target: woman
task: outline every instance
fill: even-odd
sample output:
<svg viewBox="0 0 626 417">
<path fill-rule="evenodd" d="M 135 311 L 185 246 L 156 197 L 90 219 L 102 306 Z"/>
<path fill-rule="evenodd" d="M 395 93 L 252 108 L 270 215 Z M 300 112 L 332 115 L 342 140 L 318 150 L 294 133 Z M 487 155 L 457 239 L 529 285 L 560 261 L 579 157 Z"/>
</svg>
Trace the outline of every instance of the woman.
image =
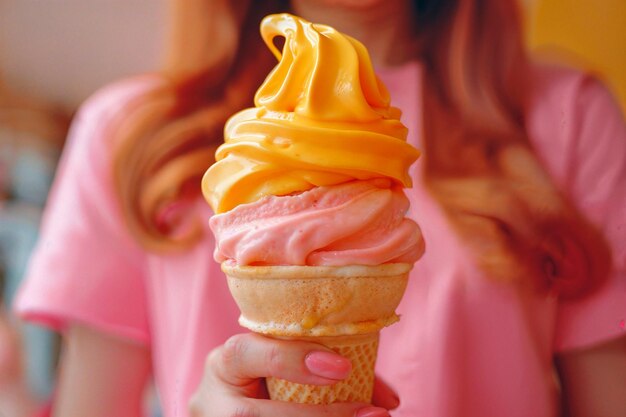
<svg viewBox="0 0 626 417">
<path fill-rule="evenodd" d="M 618 322 L 624 315 L 624 243 L 618 234 L 625 214 L 626 132 L 622 118 L 607 92 L 593 80 L 574 72 L 531 64 L 524 50 L 514 1 L 490 0 L 407 1 L 294 0 L 288 4 L 271 2 L 173 1 L 170 52 L 162 73 L 123 81 L 96 94 L 79 113 L 49 209 L 43 233 L 19 307 L 23 315 L 65 330 L 66 342 L 55 416 L 140 416 L 142 392 L 152 368 L 167 416 L 186 415 L 191 395 L 191 416 L 384 416 L 395 407 L 394 416 L 556 416 L 562 409 L 578 416 L 623 414 L 624 337 Z M 428 156 L 412 173 L 416 185 L 408 194 L 429 247 L 415 268 L 399 311 L 403 321 L 383 332 L 377 371 L 391 386 L 378 382 L 373 405 L 356 404 L 309 406 L 266 401 L 262 378 L 271 375 L 306 383 L 328 384 L 346 377 L 351 365 L 319 345 L 271 340 L 241 332 L 235 323 L 238 315 L 218 266 L 211 259 L 214 243 L 203 224 L 210 214 L 199 195 L 198 181 L 220 140 L 226 117 L 251 103 L 253 93 L 274 63 L 256 32 L 262 15 L 286 9 L 311 21 L 326 23 L 363 41 L 412 133 L 408 139 Z"/>
</svg>

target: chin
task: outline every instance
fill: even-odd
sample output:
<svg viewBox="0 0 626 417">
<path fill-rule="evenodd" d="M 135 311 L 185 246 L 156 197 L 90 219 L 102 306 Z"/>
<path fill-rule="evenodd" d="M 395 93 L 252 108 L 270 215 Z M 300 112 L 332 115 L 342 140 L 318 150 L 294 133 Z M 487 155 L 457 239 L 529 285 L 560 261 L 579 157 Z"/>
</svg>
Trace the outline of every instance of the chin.
<svg viewBox="0 0 626 417">
<path fill-rule="evenodd" d="M 385 0 L 317 0 L 321 3 L 326 3 L 326 4 L 344 8 L 363 9 L 367 8 L 381 4 L 385 2 Z"/>
</svg>

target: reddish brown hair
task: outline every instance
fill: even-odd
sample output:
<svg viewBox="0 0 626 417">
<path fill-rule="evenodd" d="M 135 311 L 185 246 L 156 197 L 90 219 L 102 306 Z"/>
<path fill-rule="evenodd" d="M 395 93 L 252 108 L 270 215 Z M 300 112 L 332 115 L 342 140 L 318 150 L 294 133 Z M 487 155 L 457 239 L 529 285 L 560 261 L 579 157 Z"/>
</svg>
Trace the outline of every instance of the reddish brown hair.
<svg viewBox="0 0 626 417">
<path fill-rule="evenodd" d="M 530 77 L 531 65 L 523 43 L 520 13 L 516 2 L 497 0 L 454 0 L 443 2 L 429 0 L 416 2 L 431 16 L 424 16 L 423 61 L 426 67 L 424 103 L 425 183 L 444 209 L 463 242 L 474 253 L 482 267 L 494 278 L 526 284 L 542 290 L 552 290 L 566 297 L 589 293 L 601 283 L 608 274 L 611 254 L 601 234 L 580 215 L 564 194 L 555 186 L 534 154 L 525 129 L 525 115 L 532 84 Z"/>
<path fill-rule="evenodd" d="M 275 63 L 275 59 L 264 45 L 258 33 L 258 24 L 264 15 L 279 9 L 280 3 L 268 1 L 262 7 L 238 10 L 227 1 L 204 1 L 198 2 L 176 2 L 171 12 L 173 23 L 168 55 L 163 70 L 164 85 L 143 98 L 118 129 L 114 160 L 114 175 L 124 217 L 132 233 L 143 246 L 152 251 L 159 252 L 182 250 L 194 244 L 202 234 L 202 219 L 190 218 L 188 211 L 180 208 L 186 203 L 196 200 L 200 191 L 200 178 L 212 162 L 215 149 L 222 141 L 224 123 L 230 115 L 252 104 L 254 92 Z M 206 43 L 200 44 L 200 39 L 206 39 Z"/>
</svg>

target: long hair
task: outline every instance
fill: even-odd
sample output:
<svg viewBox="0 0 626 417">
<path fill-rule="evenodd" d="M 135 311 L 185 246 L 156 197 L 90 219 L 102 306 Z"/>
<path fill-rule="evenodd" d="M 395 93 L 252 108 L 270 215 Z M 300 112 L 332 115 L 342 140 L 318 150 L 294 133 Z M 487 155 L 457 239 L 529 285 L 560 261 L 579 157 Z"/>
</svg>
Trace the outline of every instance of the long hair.
<svg viewBox="0 0 626 417">
<path fill-rule="evenodd" d="M 213 161 L 215 149 L 222 142 L 224 123 L 230 115 L 250 105 L 255 91 L 276 61 L 264 45 L 258 33 L 258 24 L 264 15 L 281 9 L 281 2 L 264 1 L 262 7 L 247 7 L 245 1 L 233 6 L 224 0 L 193 2 L 203 5 L 199 8 L 182 1 L 176 3 L 171 11 L 172 23 L 166 59 L 161 72 L 164 82 L 162 86 L 143 97 L 117 128 L 113 158 L 114 183 L 120 199 L 123 217 L 133 236 L 148 250 L 160 253 L 185 249 L 196 243 L 203 233 L 202 221 L 207 221 L 194 216 L 191 206 L 199 195 L 201 176 Z"/>
<path fill-rule="evenodd" d="M 471 250 L 482 267 L 495 279 L 532 285 L 543 290 L 555 290 L 567 297 L 591 292 L 607 274 L 610 263 L 609 249 L 601 236 L 575 209 L 554 185 L 534 155 L 525 130 L 525 121 L 531 66 L 523 44 L 520 17 L 515 0 L 415 0 L 416 22 L 421 42 L 420 58 L 425 67 L 424 94 L 425 182 L 434 197 L 443 208 L 460 238 Z M 169 82 L 146 97 L 119 128 L 114 159 L 114 174 L 124 217 L 133 235 L 149 250 L 164 251 L 187 248 L 201 237 L 202 228 L 183 207 L 198 198 L 200 177 L 210 164 L 215 147 L 221 143 L 223 123 L 232 113 L 252 104 L 253 94 L 273 64 L 273 59 L 261 42 L 256 29 L 262 16 L 267 13 L 287 10 L 286 2 L 254 2 L 255 7 L 234 6 L 225 0 L 205 1 L 205 10 L 191 10 L 183 6 L 173 11 L 174 21 L 167 64 L 163 72 Z M 196 31 L 214 31 L 194 38 Z"/>
<path fill-rule="evenodd" d="M 604 281 L 610 269 L 610 251 L 601 234 L 579 213 L 568 199 L 555 185 L 539 162 L 530 144 L 525 127 L 525 117 L 532 85 L 531 64 L 523 43 L 520 13 L 516 1 L 488 0 L 416 0 L 417 14 L 423 29 L 421 59 L 426 69 L 424 84 L 424 181 L 431 193 L 443 208 L 458 235 L 491 277 L 554 293 L 566 298 L 589 294 Z"/>
</svg>

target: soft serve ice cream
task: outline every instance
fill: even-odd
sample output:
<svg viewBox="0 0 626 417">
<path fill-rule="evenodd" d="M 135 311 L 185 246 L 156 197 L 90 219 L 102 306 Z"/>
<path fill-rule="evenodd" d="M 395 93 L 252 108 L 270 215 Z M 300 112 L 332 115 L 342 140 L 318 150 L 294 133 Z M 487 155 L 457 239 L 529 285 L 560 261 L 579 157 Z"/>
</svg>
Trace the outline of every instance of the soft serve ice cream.
<svg viewBox="0 0 626 417">
<path fill-rule="evenodd" d="M 409 205 L 401 189 L 412 185 L 408 170 L 420 153 L 406 142 L 407 129 L 399 120 L 401 112 L 390 105 L 390 97 L 385 87 L 375 75 L 366 50 L 358 41 L 327 26 L 310 23 L 290 15 L 271 15 L 261 23 L 261 35 L 279 61 L 255 95 L 255 106 L 235 114 L 225 125 L 225 143 L 216 152 L 216 162 L 207 172 L 203 180 L 203 193 L 216 214 L 209 222 L 217 241 L 215 256 L 219 263 L 230 259 L 240 265 L 341 265 L 358 264 L 373 265 L 392 262 L 415 262 L 423 252 L 423 242 L 417 224 L 405 217 Z M 273 44 L 275 36 L 285 36 L 285 44 L 281 54 Z"/>
<path fill-rule="evenodd" d="M 268 377 L 267 386 L 272 399 L 318 404 L 339 401 L 371 401 L 379 331 L 398 320 L 395 310 L 405 290 L 409 271 L 425 248 L 417 223 L 405 216 L 410 205 L 402 189 L 411 185 L 408 168 L 419 156 L 418 151 L 406 143 L 407 129 L 399 120 L 400 110 L 391 106 L 388 91 L 375 75 L 366 49 L 357 41 L 327 26 L 310 23 L 291 15 L 281 14 L 266 17 L 260 26 L 263 38 L 279 62 L 256 93 L 254 107 L 235 114 L 225 125 L 225 143 L 216 151 L 216 161 L 203 178 L 203 193 L 216 214 L 209 221 L 216 240 L 215 258 L 227 276 L 229 288 L 241 311 L 240 324 L 253 331 L 273 337 L 304 339 L 321 343 L 349 358 L 354 366 L 348 379 L 331 386 L 310 386 Z M 280 53 L 272 42 L 277 35 L 285 37 L 284 49 Z"/>
<path fill-rule="evenodd" d="M 415 223 L 404 217 L 409 204 L 400 189 L 382 180 L 354 181 L 331 186 L 318 187 L 293 196 L 265 197 L 254 203 L 242 205 L 225 214 L 214 216 L 211 221 L 211 226 L 219 241 L 215 255 L 217 261 L 233 260 L 240 265 L 374 265 L 393 262 L 414 263 L 422 252 L 422 240 Z"/>
</svg>

